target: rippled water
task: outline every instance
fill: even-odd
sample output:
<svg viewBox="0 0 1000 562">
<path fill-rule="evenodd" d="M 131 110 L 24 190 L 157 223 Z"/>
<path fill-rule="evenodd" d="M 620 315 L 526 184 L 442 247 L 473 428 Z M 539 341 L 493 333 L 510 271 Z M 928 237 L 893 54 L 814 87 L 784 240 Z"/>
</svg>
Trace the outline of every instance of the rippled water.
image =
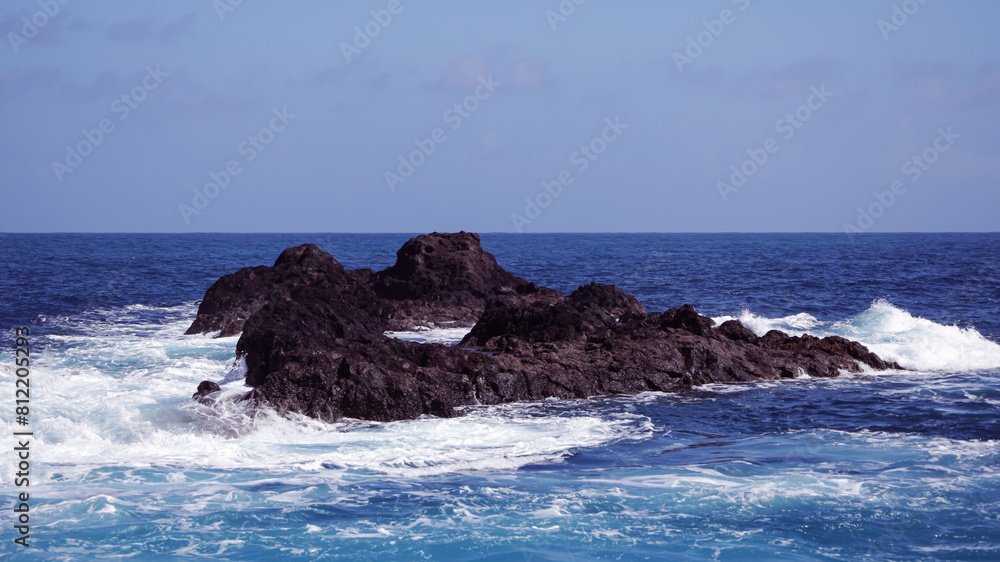
<svg viewBox="0 0 1000 562">
<path fill-rule="evenodd" d="M 483 243 L 508 270 L 565 291 L 592 280 L 618 283 L 655 311 L 689 302 L 714 318 L 737 317 L 753 330 L 846 335 L 904 366 L 907 371 L 700 388 L 690 392 L 469 408 L 465 417 L 382 423 L 348 420 L 333 424 L 239 409 L 212 409 L 189 400 L 199 380 L 217 380 L 231 394 L 245 391 L 232 357 L 237 339 L 183 335 L 206 288 L 219 276 L 250 264 L 271 263 L 285 246 L 314 241 L 349 267 L 386 267 L 407 235 L 11 235 L 3 238 L 1 278 L 9 296 L 0 303 L 2 326 L 30 325 L 36 362 L 32 382 L 32 549 L 13 545 L 12 510 L 5 509 L 3 553 L 72 560 L 93 556 L 257 558 L 280 557 L 365 559 L 532 560 L 718 558 L 813 559 L 1000 559 L 1000 339 L 997 235 L 903 235 L 863 237 L 853 243 L 838 235 L 483 235 Z M 13 358 L 7 346 L 0 355 L 0 382 L 13 389 Z M 12 453 L 0 467 L 4 497 L 14 498 Z M 447 342 L 462 337 L 458 332 L 424 332 L 404 337 Z M 0 423 L 9 436 L 18 427 L 5 415 Z"/>
</svg>

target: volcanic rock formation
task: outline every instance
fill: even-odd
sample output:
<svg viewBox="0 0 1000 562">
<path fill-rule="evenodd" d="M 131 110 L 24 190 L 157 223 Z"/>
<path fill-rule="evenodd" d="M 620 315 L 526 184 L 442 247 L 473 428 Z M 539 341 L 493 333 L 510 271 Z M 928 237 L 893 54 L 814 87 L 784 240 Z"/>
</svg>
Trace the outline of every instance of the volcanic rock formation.
<svg viewBox="0 0 1000 562">
<path fill-rule="evenodd" d="M 577 398 L 652 390 L 673 391 L 707 383 L 725 383 L 799 376 L 834 377 L 844 370 L 900 368 L 894 363 L 885 363 L 861 344 L 841 338 L 792 337 L 774 330 L 759 338 L 735 319 L 718 326 L 688 305 L 658 313 L 648 313 L 642 304 L 616 287 L 591 283 L 567 295 L 516 277 L 499 266 L 493 256 L 481 248 L 477 233 L 419 235 L 402 245 L 394 265 L 377 273 L 368 269 L 346 270 L 333 256 L 310 244 L 284 250 L 273 266 L 250 267 L 223 277 L 210 287 L 187 334 L 219 331 L 220 337 L 241 332 L 236 354 L 246 360 L 246 383 L 254 388 L 242 398 L 286 412 L 295 412 L 331 422 L 344 417 L 383 421 L 415 418 L 426 414 L 445 417 L 457 415 L 459 406 L 543 399 L 548 397 Z M 402 341 L 382 335 L 387 330 L 401 330 L 449 322 L 474 327 L 458 347 Z M 205 381 L 194 397 L 209 404 L 220 387 Z"/>
</svg>

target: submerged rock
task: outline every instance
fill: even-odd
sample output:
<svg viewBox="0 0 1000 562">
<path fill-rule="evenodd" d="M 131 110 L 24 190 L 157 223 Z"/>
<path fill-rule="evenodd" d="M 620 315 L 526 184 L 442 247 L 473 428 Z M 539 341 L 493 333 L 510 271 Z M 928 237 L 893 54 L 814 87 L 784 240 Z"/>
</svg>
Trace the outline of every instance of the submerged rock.
<svg viewBox="0 0 1000 562">
<path fill-rule="evenodd" d="M 212 395 L 218 392 L 221 392 L 221 388 L 217 383 L 210 381 L 202 381 L 199 385 L 196 392 L 192 397 L 195 400 L 204 404 L 210 404 L 215 401 Z"/>
<path fill-rule="evenodd" d="M 775 330 L 759 338 L 735 319 L 719 326 L 689 305 L 659 313 L 648 313 L 640 302 L 613 286 L 591 283 L 568 295 L 525 281 L 502 269 L 491 254 L 481 249 L 479 235 L 463 232 L 455 234 L 428 234 L 411 239 L 398 251 L 396 264 L 380 272 L 344 269 L 332 256 L 309 244 L 285 250 L 272 267 L 247 268 L 223 277 L 209 289 L 188 334 L 220 330 L 220 336 L 242 332 L 236 349 L 247 365 L 246 382 L 255 388 L 244 397 L 252 402 L 329 421 L 346 417 L 383 421 L 415 418 L 422 415 L 453 416 L 459 406 L 551 398 L 576 398 L 651 390 L 674 391 L 700 384 L 786 378 L 806 374 L 819 377 L 835 377 L 843 370 L 900 368 L 883 361 L 860 344 L 841 338 L 792 337 Z M 430 325 L 449 320 L 474 326 L 458 348 L 402 341 L 385 337 L 382 332 Z M 219 387 L 205 381 L 194 398 L 204 400 Z"/>
</svg>

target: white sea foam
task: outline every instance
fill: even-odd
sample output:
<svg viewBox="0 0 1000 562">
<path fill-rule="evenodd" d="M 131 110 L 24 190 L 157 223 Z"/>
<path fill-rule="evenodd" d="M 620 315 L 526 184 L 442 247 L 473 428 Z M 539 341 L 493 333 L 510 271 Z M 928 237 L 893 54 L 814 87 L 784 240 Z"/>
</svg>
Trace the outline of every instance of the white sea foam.
<svg viewBox="0 0 1000 562">
<path fill-rule="evenodd" d="M 988 339 L 974 329 L 943 325 L 914 315 L 882 299 L 875 301 L 866 311 L 841 321 L 825 322 L 805 313 L 778 318 L 766 318 L 745 310 L 736 318 L 757 335 L 763 335 L 773 329 L 796 335 L 809 334 L 821 337 L 836 335 L 861 342 L 885 360 L 897 362 L 905 368 L 918 371 L 945 372 L 961 372 L 1000 369 L 1000 345 Z M 713 318 L 719 324 L 734 317 Z"/>
<path fill-rule="evenodd" d="M 226 399 L 211 407 L 193 402 L 190 397 L 201 380 L 221 381 L 225 396 L 233 397 L 246 392 L 241 375 L 245 366 L 232 363 L 237 337 L 221 338 L 182 335 L 191 319 L 173 309 L 157 313 L 178 319 L 161 324 L 139 324 L 132 308 L 120 312 L 125 322 L 112 323 L 107 316 L 71 321 L 66 332 L 85 335 L 45 336 L 51 343 L 32 365 L 32 419 L 46 461 L 38 467 L 41 477 L 68 480 L 87 479 L 93 470 L 121 466 L 123 481 L 143 480 L 142 468 L 155 467 L 177 483 L 192 479 L 191 470 L 261 468 L 273 471 L 304 472 L 332 477 L 355 472 L 412 476 L 460 471 L 514 469 L 533 463 L 560 461 L 578 448 L 597 447 L 622 439 L 642 438 L 654 431 L 647 418 L 630 414 L 610 415 L 580 408 L 571 415 L 556 413 L 544 403 L 471 408 L 466 416 L 450 419 L 431 418 L 389 423 L 372 423 L 350 420 L 331 425 L 301 416 L 282 417 L 267 411 L 250 412 L 241 404 Z M 745 311 L 739 318 L 759 335 L 776 328 L 794 333 L 835 334 L 861 341 L 882 356 L 917 370 L 985 369 L 1000 366 L 1000 347 L 972 329 L 943 326 L 912 315 L 881 300 L 864 313 L 840 322 L 823 322 L 804 314 L 769 320 Z M 458 341 L 468 329 L 448 328 L 412 333 L 415 341 Z M 5 360 L 0 369 L 0 378 L 9 383 L 15 376 Z M 10 420 L 1 420 L 0 428 L 9 432 L 16 429 Z M 0 469 L 6 479 L 13 477 L 9 463 Z M 656 398 L 660 395 L 639 395 L 635 400 Z M 190 305 L 179 309 L 191 313 Z"/>
<path fill-rule="evenodd" d="M 409 331 L 386 331 L 384 335 L 406 341 L 410 341 L 422 343 L 436 343 L 451 346 L 457 345 L 471 330 L 471 327 L 455 327 L 449 328 L 435 327 L 433 328 L 426 328 Z"/>
<path fill-rule="evenodd" d="M 640 438 L 650 433 L 649 419 L 629 414 L 618 416 L 549 414 L 544 403 L 470 408 L 465 416 L 449 419 L 431 418 L 379 424 L 349 419 L 332 425 L 302 416 L 281 417 L 268 410 L 249 411 L 245 405 L 226 399 L 246 392 L 241 375 L 245 366 L 233 362 L 237 337 L 183 336 L 191 317 L 162 324 L 110 323 L 106 313 L 87 320 L 68 321 L 65 332 L 84 335 L 47 336 L 48 348 L 32 366 L 32 427 L 38 430 L 36 439 L 45 456 L 37 475 L 45 479 L 90 480 L 109 467 L 121 469 L 115 480 L 142 482 L 149 467 L 177 482 L 189 481 L 198 470 L 264 469 L 274 472 L 304 472 L 333 477 L 355 471 L 411 476 L 473 470 L 515 469 L 530 463 L 557 462 L 579 448 L 600 446 L 624 438 Z M 223 397 L 216 406 L 203 406 L 190 399 L 201 380 L 222 381 Z M 442 333 L 455 342 L 469 330 L 456 328 L 420 332 L 425 341 L 434 341 Z M 0 384 L 9 384 L 15 375 L 5 365 L 0 372 Z M 10 481 L 13 466 L 9 463 L 0 468 L 2 477 Z M 0 420 L 0 430 L 15 431 L 11 420 Z"/>
<path fill-rule="evenodd" d="M 752 447 L 745 443 L 738 448 L 744 452 L 750 450 L 771 462 L 784 457 L 790 460 L 813 456 L 828 459 L 822 463 L 800 462 L 779 470 L 770 470 L 763 464 L 734 460 L 724 464 L 686 465 L 654 472 L 642 469 L 620 471 L 606 476 L 602 473 L 588 480 L 598 490 L 603 483 L 604 489 L 596 494 L 625 497 L 635 506 L 637 497 L 655 497 L 671 505 L 671 509 L 724 510 L 732 506 L 788 509 L 791 505 L 815 504 L 860 505 L 874 502 L 891 507 L 901 505 L 939 507 L 944 496 L 961 494 L 968 487 L 972 475 L 981 472 L 992 479 L 994 471 L 987 467 L 993 464 L 1000 449 L 999 441 L 964 440 L 863 430 L 851 432 L 834 430 L 815 429 L 789 432 L 779 436 L 761 436 L 754 438 Z M 845 467 L 867 467 L 863 470 L 844 470 Z M 735 464 L 743 465 L 744 469 L 733 471 Z"/>
</svg>

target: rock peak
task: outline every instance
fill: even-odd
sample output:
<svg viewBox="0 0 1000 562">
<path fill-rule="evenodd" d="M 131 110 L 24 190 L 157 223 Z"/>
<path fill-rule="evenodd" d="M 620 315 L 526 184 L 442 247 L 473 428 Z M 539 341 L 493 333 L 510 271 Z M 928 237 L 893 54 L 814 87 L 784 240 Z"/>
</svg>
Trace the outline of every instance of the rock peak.
<svg viewBox="0 0 1000 562">
<path fill-rule="evenodd" d="M 296 265 L 309 267 L 318 263 L 327 263 L 340 265 L 338 261 L 332 255 L 324 251 L 314 244 L 308 243 L 298 246 L 288 248 L 282 251 L 272 267 L 276 268 L 283 267 L 291 267 Z"/>
</svg>

